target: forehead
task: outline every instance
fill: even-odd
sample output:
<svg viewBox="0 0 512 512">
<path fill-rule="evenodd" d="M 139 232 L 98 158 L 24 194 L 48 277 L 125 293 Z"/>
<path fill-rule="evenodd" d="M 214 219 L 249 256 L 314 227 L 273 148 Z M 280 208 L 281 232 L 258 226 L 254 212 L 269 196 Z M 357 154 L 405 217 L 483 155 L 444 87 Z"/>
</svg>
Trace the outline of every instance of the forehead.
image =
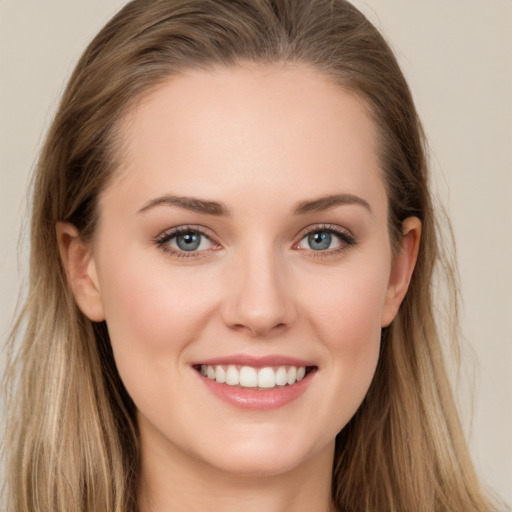
<svg viewBox="0 0 512 512">
<path fill-rule="evenodd" d="M 281 193 L 281 201 L 285 200 L 292 182 L 298 196 L 326 195 L 338 188 L 340 193 L 373 194 L 382 195 L 383 190 L 377 158 L 375 126 L 364 104 L 359 98 L 336 85 L 326 77 L 306 66 L 289 64 L 261 65 L 248 65 L 210 70 L 192 70 L 173 77 L 142 98 L 121 122 L 122 153 L 115 183 L 131 183 L 133 189 L 148 196 L 166 193 L 211 197 L 220 194 L 235 194 L 248 185 L 253 192 L 274 195 Z"/>
</svg>

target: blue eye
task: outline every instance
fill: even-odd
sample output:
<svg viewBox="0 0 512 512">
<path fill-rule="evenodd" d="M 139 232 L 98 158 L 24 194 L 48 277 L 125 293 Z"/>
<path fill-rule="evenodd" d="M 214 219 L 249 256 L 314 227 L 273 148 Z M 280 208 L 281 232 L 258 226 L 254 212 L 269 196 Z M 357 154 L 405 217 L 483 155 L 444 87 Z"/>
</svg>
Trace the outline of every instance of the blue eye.
<svg viewBox="0 0 512 512">
<path fill-rule="evenodd" d="M 202 240 L 202 235 L 195 233 L 185 233 L 187 234 L 182 234 L 174 237 L 177 247 L 182 250 L 187 251 L 193 251 L 198 250 L 201 244 Z"/>
<path fill-rule="evenodd" d="M 328 249 L 331 247 L 332 239 L 333 238 L 331 234 L 327 232 L 315 232 L 307 235 L 307 240 L 309 247 L 313 250 L 317 250 L 319 251 Z"/>
<path fill-rule="evenodd" d="M 170 233 L 164 234 L 161 238 L 157 239 L 157 243 L 164 251 L 177 254 L 186 255 L 183 253 L 194 253 L 207 250 L 214 248 L 215 244 L 205 235 L 197 231 L 189 229 L 183 229 L 179 230 L 175 230 Z"/>
<path fill-rule="evenodd" d="M 304 235 L 296 246 L 297 249 L 303 249 L 316 252 L 325 252 L 329 253 L 338 252 L 356 243 L 353 237 L 339 228 L 329 227 L 319 227 L 308 232 Z"/>
</svg>

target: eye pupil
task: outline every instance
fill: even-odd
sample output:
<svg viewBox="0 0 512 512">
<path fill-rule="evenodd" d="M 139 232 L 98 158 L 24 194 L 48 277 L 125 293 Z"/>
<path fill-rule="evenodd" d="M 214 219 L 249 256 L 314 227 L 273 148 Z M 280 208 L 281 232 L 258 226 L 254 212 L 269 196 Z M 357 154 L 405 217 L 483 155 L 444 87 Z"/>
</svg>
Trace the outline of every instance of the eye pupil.
<svg viewBox="0 0 512 512">
<path fill-rule="evenodd" d="M 176 237 L 176 243 L 178 247 L 182 250 L 187 251 L 192 251 L 197 250 L 200 245 L 201 241 L 201 235 L 197 233 L 186 233 Z"/>
<path fill-rule="evenodd" d="M 331 244 L 332 239 L 332 235 L 327 232 L 317 232 L 311 233 L 308 237 L 308 242 L 311 249 L 316 250 L 324 250 L 329 248 Z"/>
</svg>

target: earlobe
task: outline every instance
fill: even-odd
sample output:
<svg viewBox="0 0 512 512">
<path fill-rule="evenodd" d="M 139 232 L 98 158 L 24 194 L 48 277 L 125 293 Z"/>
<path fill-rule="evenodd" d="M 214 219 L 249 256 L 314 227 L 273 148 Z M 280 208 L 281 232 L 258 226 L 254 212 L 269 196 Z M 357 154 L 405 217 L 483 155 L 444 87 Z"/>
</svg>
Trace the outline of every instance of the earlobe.
<svg viewBox="0 0 512 512">
<path fill-rule="evenodd" d="M 382 314 L 381 327 L 387 327 L 392 321 L 397 313 L 401 303 L 405 296 L 416 264 L 419 249 L 421 233 L 421 221 L 416 217 L 408 217 L 402 224 L 402 238 L 400 246 L 393 259 L 389 282 Z"/>
<path fill-rule="evenodd" d="M 82 312 L 91 320 L 97 322 L 105 320 L 102 298 L 94 257 L 92 251 L 91 244 L 84 241 L 81 237 L 77 229 L 74 225 L 69 223 L 59 222 L 56 226 L 57 237 L 61 259 L 66 272 L 67 279 L 77 303 Z"/>
</svg>

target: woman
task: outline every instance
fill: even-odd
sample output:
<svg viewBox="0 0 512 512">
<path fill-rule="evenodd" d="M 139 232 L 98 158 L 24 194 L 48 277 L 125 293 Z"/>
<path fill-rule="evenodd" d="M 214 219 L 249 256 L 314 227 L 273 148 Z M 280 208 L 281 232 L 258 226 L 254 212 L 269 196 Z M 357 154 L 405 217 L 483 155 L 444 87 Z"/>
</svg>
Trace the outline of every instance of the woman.
<svg viewBox="0 0 512 512">
<path fill-rule="evenodd" d="M 180 510 L 337 510 L 341 511 L 492 510 L 474 475 L 447 381 L 433 314 L 431 273 L 441 258 L 428 184 L 421 129 L 407 85 L 385 41 L 359 12 L 345 1 L 134 1 L 129 3 L 93 40 L 74 72 L 42 151 L 35 183 L 32 229 L 31 291 L 21 320 L 27 325 L 23 346 L 9 373 L 22 376 L 11 400 L 9 479 L 10 511 Z"/>
</svg>

